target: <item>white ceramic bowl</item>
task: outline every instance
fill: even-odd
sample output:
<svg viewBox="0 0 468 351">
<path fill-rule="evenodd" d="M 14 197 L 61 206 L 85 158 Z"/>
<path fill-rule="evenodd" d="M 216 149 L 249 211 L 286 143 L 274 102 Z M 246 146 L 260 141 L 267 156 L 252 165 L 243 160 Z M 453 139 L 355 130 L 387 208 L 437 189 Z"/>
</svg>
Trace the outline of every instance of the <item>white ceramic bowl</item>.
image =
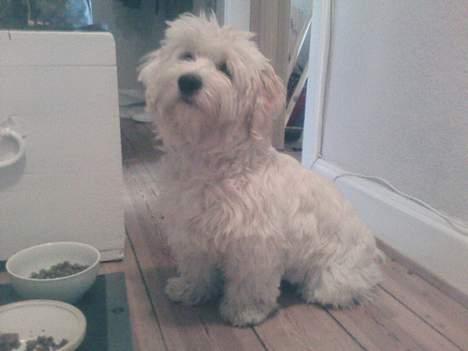
<svg viewBox="0 0 468 351">
<path fill-rule="evenodd" d="M 0 307 L 0 329 L 2 333 L 14 333 L 18 334 L 21 344 L 19 351 L 25 350 L 26 341 L 35 339 L 39 336 L 52 336 L 58 344 L 63 338 L 68 341 L 66 345 L 58 350 L 63 351 L 72 351 L 76 350 L 83 340 L 86 332 L 86 320 L 81 311 L 70 305 L 59 301 L 43 300 L 31 300 L 28 301 L 10 304 Z"/>
<path fill-rule="evenodd" d="M 54 242 L 31 247 L 18 252 L 9 258 L 6 264 L 6 269 L 10 277 L 12 285 L 16 292 L 22 297 L 28 299 L 40 299 L 59 300 L 71 303 L 75 302 L 92 286 L 96 279 L 98 272 L 101 255 L 97 249 L 89 245 L 76 242 Z M 75 274 L 60 278 L 46 279 L 35 279 L 30 277 L 33 272 L 37 272 L 41 269 L 47 269 L 56 264 L 64 262 L 65 261 L 89 266 L 88 268 Z"/>
</svg>

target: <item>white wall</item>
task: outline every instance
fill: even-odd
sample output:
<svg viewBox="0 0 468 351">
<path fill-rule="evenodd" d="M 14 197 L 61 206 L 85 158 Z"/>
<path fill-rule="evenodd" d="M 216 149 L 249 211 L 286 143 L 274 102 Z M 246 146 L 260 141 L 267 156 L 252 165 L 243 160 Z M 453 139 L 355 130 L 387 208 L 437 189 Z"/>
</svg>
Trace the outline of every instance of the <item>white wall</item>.
<svg viewBox="0 0 468 351">
<path fill-rule="evenodd" d="M 346 170 L 384 177 L 402 190 L 409 193 L 454 216 L 468 220 L 468 0 L 387 0 L 379 1 L 357 0 L 336 0 L 334 6 L 334 13 L 328 83 L 325 106 L 322 157 Z"/>
</svg>

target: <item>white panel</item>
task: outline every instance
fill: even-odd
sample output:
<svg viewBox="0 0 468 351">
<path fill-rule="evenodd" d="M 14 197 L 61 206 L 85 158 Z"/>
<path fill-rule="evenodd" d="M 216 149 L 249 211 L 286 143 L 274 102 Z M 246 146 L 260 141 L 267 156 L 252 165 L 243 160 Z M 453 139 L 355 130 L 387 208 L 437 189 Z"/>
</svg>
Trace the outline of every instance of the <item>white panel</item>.
<svg viewBox="0 0 468 351">
<path fill-rule="evenodd" d="M 12 128 L 25 136 L 26 146 L 25 158 L 13 166 L 0 169 L 0 261 L 5 259 L 19 249 L 42 242 L 61 240 L 73 240 L 86 242 L 97 247 L 104 252 L 106 259 L 121 258 L 125 241 L 123 216 L 121 151 L 114 41 L 111 35 L 99 33 L 12 32 L 10 36 L 4 30 L 0 35 L 0 122 L 9 119 L 13 121 Z"/>
<path fill-rule="evenodd" d="M 26 31 L 6 31 L 2 30 L 0 33 L 0 46 L 1 50 L 0 61 L 0 65 L 107 65 L 111 66 L 115 65 L 115 44 L 112 35 L 108 33 L 66 32 L 52 32 L 40 31 L 36 32 Z"/>
<path fill-rule="evenodd" d="M 26 174 L 35 174 L 76 173 L 91 167 L 95 169 L 112 168 L 116 173 L 121 162 L 118 106 L 114 103 L 117 99 L 115 67 L 93 67 L 85 66 L 63 67 L 9 66 L 0 68 L 0 119 L 13 116 L 13 120 L 17 123 L 21 133 L 25 134 L 26 146 Z M 0 176 L 0 186 L 2 181 Z"/>
<path fill-rule="evenodd" d="M 91 172 L 74 175 L 37 176 L 33 175 L 23 175 L 20 180 L 14 187 L 14 191 L 0 191 L 0 259 L 5 259 L 10 255 L 21 248 L 44 242 L 66 240 L 86 242 L 95 246 L 100 249 L 122 248 L 124 240 L 124 229 L 122 206 L 122 191 L 120 179 L 110 172 L 104 173 Z"/>
</svg>

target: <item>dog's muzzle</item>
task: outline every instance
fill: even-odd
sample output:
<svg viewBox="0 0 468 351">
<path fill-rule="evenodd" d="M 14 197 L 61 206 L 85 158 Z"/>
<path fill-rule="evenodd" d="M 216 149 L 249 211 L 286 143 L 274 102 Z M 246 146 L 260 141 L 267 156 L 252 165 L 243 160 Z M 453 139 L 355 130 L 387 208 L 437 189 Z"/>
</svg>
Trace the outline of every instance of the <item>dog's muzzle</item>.
<svg viewBox="0 0 468 351">
<path fill-rule="evenodd" d="M 185 74 L 181 76 L 180 76 L 178 80 L 178 84 L 181 94 L 184 98 L 188 98 L 194 95 L 197 91 L 201 89 L 202 85 L 202 80 L 200 76 L 196 74 Z"/>
</svg>

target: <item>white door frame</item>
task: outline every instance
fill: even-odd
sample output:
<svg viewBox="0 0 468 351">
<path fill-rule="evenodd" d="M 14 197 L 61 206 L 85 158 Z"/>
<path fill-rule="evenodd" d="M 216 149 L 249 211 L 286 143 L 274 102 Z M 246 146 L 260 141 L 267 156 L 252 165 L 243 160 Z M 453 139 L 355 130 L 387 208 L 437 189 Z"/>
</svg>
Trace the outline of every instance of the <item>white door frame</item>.
<svg viewBox="0 0 468 351">
<path fill-rule="evenodd" d="M 322 141 L 323 135 L 323 117 L 326 94 L 331 34 L 332 0 L 324 0 L 322 1 L 314 1 L 311 29 L 311 38 L 309 58 L 309 68 L 306 103 L 303 137 L 303 142 L 302 161 L 305 166 L 310 168 L 321 156 Z"/>
</svg>

